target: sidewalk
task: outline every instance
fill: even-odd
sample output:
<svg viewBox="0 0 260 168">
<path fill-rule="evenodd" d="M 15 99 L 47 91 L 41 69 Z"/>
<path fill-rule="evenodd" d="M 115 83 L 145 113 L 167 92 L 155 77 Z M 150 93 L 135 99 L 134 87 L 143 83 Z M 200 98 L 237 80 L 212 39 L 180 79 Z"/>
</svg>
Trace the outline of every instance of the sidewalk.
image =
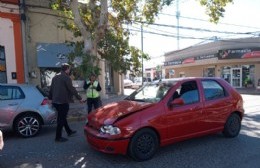
<svg viewBox="0 0 260 168">
<path fill-rule="evenodd" d="M 68 121 L 80 121 L 85 120 L 85 119 L 87 115 L 87 105 L 86 103 L 82 104 L 77 101 L 75 103 L 71 103 L 70 105 L 70 109 L 68 115 Z M 102 99 L 103 106 L 104 105 L 112 102 L 116 102 L 122 100 L 127 96 L 125 95 L 111 95 L 106 98 Z"/>
<path fill-rule="evenodd" d="M 236 90 L 241 94 L 258 95 L 260 95 L 260 89 L 252 88 L 237 88 Z"/>
</svg>

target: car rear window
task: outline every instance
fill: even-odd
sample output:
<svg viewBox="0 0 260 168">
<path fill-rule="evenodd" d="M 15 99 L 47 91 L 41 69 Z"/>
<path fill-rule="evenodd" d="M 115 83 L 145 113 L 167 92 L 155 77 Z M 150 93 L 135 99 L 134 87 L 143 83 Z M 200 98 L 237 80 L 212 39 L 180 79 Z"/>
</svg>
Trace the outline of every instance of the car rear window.
<svg viewBox="0 0 260 168">
<path fill-rule="evenodd" d="M 38 84 L 36 87 L 39 92 L 45 97 L 48 97 L 48 90 L 46 90 L 42 89 Z"/>
</svg>

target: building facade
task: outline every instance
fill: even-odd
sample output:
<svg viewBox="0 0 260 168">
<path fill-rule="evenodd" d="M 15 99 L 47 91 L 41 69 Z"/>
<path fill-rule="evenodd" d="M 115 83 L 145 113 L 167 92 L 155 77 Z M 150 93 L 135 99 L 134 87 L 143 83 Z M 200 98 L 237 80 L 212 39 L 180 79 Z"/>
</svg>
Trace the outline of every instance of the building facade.
<svg viewBox="0 0 260 168">
<path fill-rule="evenodd" d="M 0 75 L 6 74 L 6 80 L 0 81 L 4 83 L 29 83 L 41 86 L 43 88 L 50 85 L 51 80 L 55 73 L 60 70 L 60 65 L 63 63 L 68 61 L 67 54 L 73 50 L 65 43 L 68 41 L 75 41 L 82 40 L 79 38 L 75 38 L 71 32 L 64 29 L 59 29 L 60 16 L 54 11 L 49 8 L 49 1 L 45 0 L 9 0 L 8 5 L 6 0 L 0 1 L 3 2 L 4 10 L 0 9 L 0 47 L 1 57 L 0 64 L 1 68 Z M 102 96 L 112 92 L 120 95 L 123 91 L 122 80 L 121 81 L 122 76 L 115 72 L 102 60 L 100 66 L 102 70 L 99 78 L 102 88 Z M 75 84 L 82 84 L 82 81 L 74 81 Z M 7 11 L 4 13 L 1 11 Z"/>
<path fill-rule="evenodd" d="M 19 0 L 1 0 L 0 3 L 0 83 L 25 83 L 25 70 L 24 66 L 23 47 L 23 40 L 21 16 L 23 16 L 20 13 Z"/>
<path fill-rule="evenodd" d="M 184 77 L 219 77 L 223 78 L 230 83 L 233 87 L 237 88 L 252 87 L 256 87 L 260 85 L 260 36 L 255 38 L 246 38 L 227 40 L 222 40 L 206 44 L 191 47 L 181 50 L 170 52 L 165 54 L 165 60 L 163 68 L 163 73 L 165 78 Z"/>
</svg>

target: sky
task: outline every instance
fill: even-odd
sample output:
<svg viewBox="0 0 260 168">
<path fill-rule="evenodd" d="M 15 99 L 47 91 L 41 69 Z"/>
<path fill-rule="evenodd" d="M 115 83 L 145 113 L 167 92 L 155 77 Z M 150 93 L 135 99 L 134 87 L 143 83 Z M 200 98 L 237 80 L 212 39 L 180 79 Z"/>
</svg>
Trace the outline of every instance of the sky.
<svg viewBox="0 0 260 168">
<path fill-rule="evenodd" d="M 229 39 L 251 37 L 256 36 L 260 34 L 260 0 L 233 0 L 234 2 L 226 6 L 224 16 L 220 20 L 218 24 L 210 23 L 208 14 L 206 16 L 205 7 L 200 6 L 198 0 L 179 0 L 179 11 L 180 13 L 179 26 L 184 28 L 179 28 L 179 33 L 180 37 L 179 42 L 179 49 L 181 49 L 194 45 L 205 43 L 212 42 L 214 38 L 223 39 Z M 143 28 L 143 51 L 149 54 L 152 59 L 149 61 L 144 61 L 144 68 L 154 67 L 159 64 L 163 64 L 163 55 L 168 52 L 173 51 L 178 49 L 177 40 L 177 28 L 162 26 L 163 25 L 177 26 L 176 11 L 176 1 L 171 6 L 164 8 L 156 19 L 155 24 L 159 24 L 160 26 L 154 25 Z M 132 35 L 130 38 L 130 44 L 141 49 L 141 40 L 140 25 L 136 24 L 128 27 L 131 31 Z M 245 35 L 240 33 L 257 32 L 253 35 Z M 206 31 L 198 30 L 199 29 L 206 29 Z M 156 34 L 152 34 L 150 33 L 158 33 Z M 165 34 L 163 35 L 159 35 L 157 34 Z"/>
</svg>

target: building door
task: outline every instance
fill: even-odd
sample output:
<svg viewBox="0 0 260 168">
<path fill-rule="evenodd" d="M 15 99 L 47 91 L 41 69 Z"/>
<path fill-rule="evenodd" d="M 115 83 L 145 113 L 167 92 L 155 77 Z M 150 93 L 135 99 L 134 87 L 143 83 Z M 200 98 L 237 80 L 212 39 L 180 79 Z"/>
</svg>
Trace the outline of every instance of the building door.
<svg viewBox="0 0 260 168">
<path fill-rule="evenodd" d="M 236 88 L 241 88 L 242 86 L 242 68 L 232 68 L 231 71 L 231 85 Z"/>
</svg>

